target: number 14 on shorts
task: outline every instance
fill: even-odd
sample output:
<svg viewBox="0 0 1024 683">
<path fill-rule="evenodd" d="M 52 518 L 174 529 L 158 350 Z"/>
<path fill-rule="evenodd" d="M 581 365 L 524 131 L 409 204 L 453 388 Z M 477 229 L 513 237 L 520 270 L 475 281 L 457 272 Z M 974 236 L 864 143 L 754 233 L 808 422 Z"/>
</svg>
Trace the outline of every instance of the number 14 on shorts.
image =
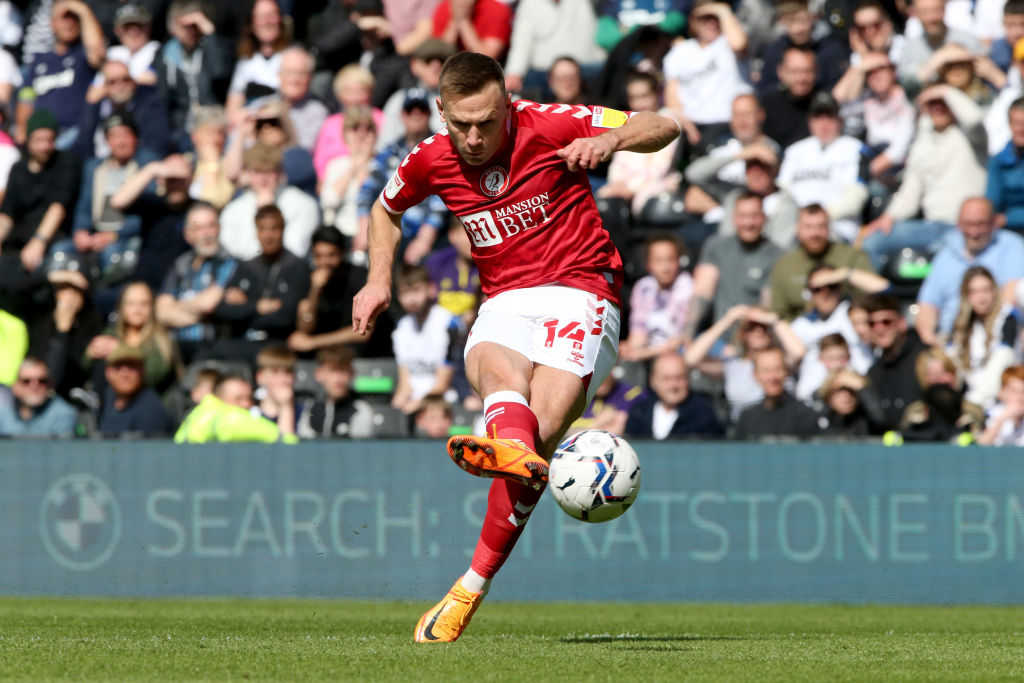
<svg viewBox="0 0 1024 683">
<path fill-rule="evenodd" d="M 553 319 L 543 323 L 546 330 L 545 348 L 552 348 L 556 339 L 566 339 L 572 341 L 572 350 L 568 360 L 582 366 L 583 352 L 583 342 L 587 334 L 586 327 L 577 321 L 571 321 L 563 325 L 561 320 Z M 601 335 L 603 328 L 603 322 L 600 317 L 595 320 L 589 321 L 592 325 L 590 335 Z M 603 309 L 598 309 L 597 314 L 603 313 Z"/>
</svg>

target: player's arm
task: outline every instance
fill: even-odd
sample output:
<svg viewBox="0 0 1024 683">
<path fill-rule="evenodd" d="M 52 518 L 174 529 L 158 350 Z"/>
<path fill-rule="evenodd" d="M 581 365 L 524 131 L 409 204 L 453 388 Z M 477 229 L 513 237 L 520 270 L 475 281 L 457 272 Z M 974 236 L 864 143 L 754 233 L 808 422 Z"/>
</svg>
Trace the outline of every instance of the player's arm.
<svg viewBox="0 0 1024 683">
<path fill-rule="evenodd" d="M 369 270 L 366 284 L 355 296 L 353 302 L 353 329 L 362 336 L 371 331 L 376 317 L 390 306 L 392 285 L 392 272 L 397 251 L 401 236 L 401 221 L 402 215 L 389 212 L 377 199 L 371 209 L 368 233 Z"/>
<path fill-rule="evenodd" d="M 595 168 L 599 164 L 608 160 L 615 151 L 629 151 L 643 153 L 651 153 L 662 149 L 678 137 L 680 133 L 680 127 L 674 120 L 652 112 L 637 112 L 620 127 L 610 129 L 594 137 L 578 138 L 557 152 L 558 156 L 565 160 L 570 170 Z"/>
</svg>

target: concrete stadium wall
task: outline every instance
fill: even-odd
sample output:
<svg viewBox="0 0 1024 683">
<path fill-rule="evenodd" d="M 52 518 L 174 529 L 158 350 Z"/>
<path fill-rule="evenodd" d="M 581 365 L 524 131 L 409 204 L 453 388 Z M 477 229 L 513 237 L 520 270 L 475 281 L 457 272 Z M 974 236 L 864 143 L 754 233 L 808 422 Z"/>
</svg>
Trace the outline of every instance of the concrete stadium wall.
<svg viewBox="0 0 1024 683">
<path fill-rule="evenodd" d="M 435 600 L 468 565 L 485 505 L 487 484 L 454 468 L 437 442 L 316 442 L 293 447 L 239 445 L 180 447 L 168 442 L 0 442 L 0 593 L 10 595 L 197 596 L 295 596 Z M 783 601 L 910 603 L 1024 603 L 1024 454 L 1020 450 L 920 446 L 897 448 L 847 445 L 638 444 L 644 480 L 638 503 L 618 521 L 595 526 L 570 519 L 545 495 L 516 551 L 492 589 L 491 598 L 510 600 Z"/>
</svg>

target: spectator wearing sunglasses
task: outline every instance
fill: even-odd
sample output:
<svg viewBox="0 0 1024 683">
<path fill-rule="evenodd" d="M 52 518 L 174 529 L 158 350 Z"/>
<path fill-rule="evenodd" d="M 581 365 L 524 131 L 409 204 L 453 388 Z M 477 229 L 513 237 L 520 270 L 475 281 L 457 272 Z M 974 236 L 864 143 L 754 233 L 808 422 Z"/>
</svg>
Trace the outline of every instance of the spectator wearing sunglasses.
<svg viewBox="0 0 1024 683">
<path fill-rule="evenodd" d="M 77 417 L 74 407 L 54 393 L 46 364 L 42 359 L 30 356 L 25 358 L 20 365 L 17 378 L 9 391 L 0 392 L 0 436 L 52 436 L 69 437 L 74 435 Z"/>
<path fill-rule="evenodd" d="M 915 368 L 918 354 L 927 348 L 915 330 L 911 328 L 903 314 L 899 301 L 895 296 L 881 294 L 870 298 L 866 302 L 872 341 L 876 351 L 876 359 L 866 375 L 878 394 L 884 429 L 898 429 L 901 420 L 906 407 L 923 397 Z"/>
<path fill-rule="evenodd" d="M 821 344 L 827 336 L 838 334 L 847 345 L 846 358 L 857 373 L 864 374 L 870 367 L 874 359 L 864 353 L 849 315 L 850 303 L 844 296 L 843 286 L 850 275 L 849 268 L 836 268 L 826 265 L 819 265 L 812 270 L 807 279 L 807 289 L 809 293 L 810 310 L 791 323 L 792 329 L 807 350 L 800 365 L 799 376 L 795 394 L 801 400 L 810 401 L 821 386 L 829 370 L 827 359 L 824 358 L 825 346 Z M 856 358 L 850 354 L 852 350 L 856 350 Z"/>
</svg>

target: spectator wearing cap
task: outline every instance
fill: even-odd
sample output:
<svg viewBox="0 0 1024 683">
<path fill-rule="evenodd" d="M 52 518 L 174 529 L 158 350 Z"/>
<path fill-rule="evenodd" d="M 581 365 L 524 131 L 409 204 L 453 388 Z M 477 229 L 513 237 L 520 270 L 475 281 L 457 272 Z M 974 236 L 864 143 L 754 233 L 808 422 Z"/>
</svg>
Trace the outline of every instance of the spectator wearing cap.
<svg viewBox="0 0 1024 683">
<path fill-rule="evenodd" d="M 298 353 L 306 353 L 338 344 L 357 345 L 361 355 L 375 357 L 392 355 L 389 335 L 394 325 L 387 310 L 378 319 L 371 334 L 361 335 L 354 333 L 351 323 L 353 297 L 366 282 L 367 270 L 365 266 L 350 263 L 347 257 L 344 237 L 336 229 L 324 225 L 313 234 L 311 252 L 312 269 L 308 294 L 298 303 L 295 332 L 288 337 L 288 346 Z"/>
<path fill-rule="evenodd" d="M 470 51 L 485 54 L 495 59 L 502 59 L 508 47 L 512 28 L 512 10 L 497 0 L 441 0 L 434 11 L 432 33 L 433 37 L 443 40 L 459 51 Z"/>
<path fill-rule="evenodd" d="M 56 114 L 58 131 L 57 146 L 61 150 L 71 148 L 79 136 L 79 127 L 84 111 L 86 93 L 97 71 L 105 59 L 106 49 L 102 29 L 88 5 L 80 0 L 59 0 L 54 3 L 51 16 L 54 44 L 51 51 L 36 54 L 24 64 L 25 82 L 18 99 L 15 139 L 21 144 L 27 138 L 27 122 L 35 109 L 45 109 Z"/>
<path fill-rule="evenodd" d="M 156 319 L 171 331 L 177 342 L 183 361 L 189 363 L 201 349 L 216 339 L 214 311 L 221 302 L 228 284 L 239 264 L 221 248 L 219 241 L 220 227 L 218 210 L 210 204 L 198 202 L 190 206 L 185 220 L 184 237 L 191 249 L 177 258 L 165 277 L 155 303 Z"/>
<path fill-rule="evenodd" d="M 367 234 L 371 206 L 401 163 L 417 144 L 430 135 L 429 104 L 417 94 L 402 110 L 402 120 L 405 132 L 403 137 L 387 145 L 371 162 L 369 176 L 360 190 L 358 200 L 359 227 L 352 243 L 354 252 L 365 252 L 367 248 Z M 401 248 L 404 261 L 409 264 L 419 263 L 431 250 L 439 233 L 447 224 L 447 208 L 437 195 L 432 195 L 405 213 L 402 218 L 403 235 Z"/>
<path fill-rule="evenodd" d="M 97 91 L 99 99 L 92 102 L 83 113 L 80 135 L 75 149 L 82 158 L 105 157 L 110 153 L 106 140 L 103 122 L 115 114 L 131 115 L 137 128 L 140 147 L 158 156 L 166 155 L 170 149 L 171 132 L 166 102 L 157 87 L 138 85 L 133 78 L 126 63 L 108 60 L 103 66 L 104 81 Z"/>
<path fill-rule="evenodd" d="M 319 131 L 329 114 L 327 107 L 313 96 L 310 91 L 315 65 L 315 58 L 305 48 L 296 45 L 285 49 L 281 58 L 279 95 L 287 105 L 289 117 L 293 125 L 297 144 L 311 154 Z"/>
<path fill-rule="evenodd" d="M 252 259 L 260 253 L 260 246 L 254 227 L 254 220 L 258 209 L 272 205 L 278 207 L 284 217 L 285 247 L 297 256 L 304 257 L 308 253 L 311 235 L 320 222 L 319 209 L 316 200 L 298 188 L 284 184 L 283 156 L 280 149 L 264 144 L 257 144 L 244 153 L 244 181 L 248 187 L 224 208 L 221 217 L 221 244 L 230 255 L 240 260 Z"/>
<path fill-rule="evenodd" d="M 966 94 L 948 85 L 935 85 L 926 89 L 918 98 L 923 114 L 918 121 L 916 137 L 910 148 L 902 182 L 885 211 L 861 231 L 863 247 L 879 271 L 886 264 L 889 254 L 906 247 L 924 249 L 931 253 L 938 249 L 956 222 L 960 207 L 967 198 L 984 194 L 986 179 L 985 133 L 982 123 L 982 111 Z"/>
<path fill-rule="evenodd" d="M 512 92 L 518 92 L 543 89 L 547 73 L 556 59 L 562 56 L 570 56 L 579 63 L 586 77 L 595 75 L 604 64 L 605 52 L 593 40 L 597 27 L 597 19 L 593 3 L 588 0 L 522 0 L 517 7 L 513 23 L 507 60 L 505 64 L 506 88 Z"/>
<path fill-rule="evenodd" d="M 0 436 L 37 436 L 70 437 L 74 435 L 77 419 L 76 411 L 69 403 L 54 393 L 45 362 L 40 358 L 26 357 L 19 366 L 15 382 L 11 385 L 10 392 L 0 388 Z"/>
<path fill-rule="evenodd" d="M 946 0 L 912 0 L 913 16 L 918 20 L 923 31 L 921 35 L 908 39 L 898 62 L 898 70 L 901 83 L 913 92 L 917 92 L 923 84 L 927 84 L 929 73 L 935 69 L 928 62 L 934 54 L 945 45 L 956 44 L 966 48 L 975 55 L 983 55 L 984 51 L 979 40 L 969 33 L 947 26 L 945 20 Z"/>
<path fill-rule="evenodd" d="M 68 251 L 86 262 L 101 275 L 105 287 L 117 284 L 132 273 L 122 267 L 134 263 L 124 257 L 129 250 L 137 253 L 141 245 L 142 219 L 138 214 L 126 213 L 111 206 L 110 199 L 130 177 L 146 164 L 157 159 L 150 151 L 140 149 L 134 120 L 127 114 L 114 114 L 102 123 L 106 141 L 111 153 L 107 159 L 92 158 L 85 163 L 72 226 L 73 245 L 62 244 Z"/>
<path fill-rule="evenodd" d="M 226 105 L 229 121 L 233 127 L 241 124 L 246 104 L 257 98 L 273 94 L 280 86 L 280 65 L 283 52 L 292 42 L 291 24 L 285 20 L 276 0 L 255 0 L 243 27 L 241 37 L 238 43 L 238 59 L 230 84 Z"/>
<path fill-rule="evenodd" d="M 257 209 L 254 221 L 260 252 L 257 256 L 243 262 L 228 283 L 223 298 L 212 313 L 217 320 L 229 323 L 231 327 L 231 338 L 218 341 L 209 353 L 210 357 L 252 359 L 267 342 L 284 342 L 295 329 L 299 302 L 307 295 L 310 284 L 310 273 L 306 260 L 290 252 L 285 245 L 285 219 L 280 209 L 272 204 Z"/>
<path fill-rule="evenodd" d="M 804 138 L 809 135 L 808 114 L 813 95 L 817 92 L 815 85 L 817 78 L 817 59 L 813 51 L 804 47 L 791 46 L 784 51 L 778 69 L 779 87 L 761 96 L 761 103 L 766 115 L 764 132 L 784 148 Z"/>
<path fill-rule="evenodd" d="M 1024 96 L 1024 38 L 1018 40 L 1012 52 L 1013 60 L 1009 77 L 985 115 L 984 124 L 987 135 L 988 155 L 994 156 L 1000 153 L 1011 139 L 1011 130 L 1009 124 L 1009 112 L 1014 102 Z"/>
<path fill-rule="evenodd" d="M 8 189 L 0 209 L 0 289 L 24 291 L 39 283 L 41 266 L 48 247 L 56 240 L 67 236 L 80 179 L 80 165 L 71 153 L 55 149 L 59 125 L 57 117 L 47 109 L 39 109 L 33 113 L 27 124 L 26 157 L 13 165 L 8 182 Z"/>
<path fill-rule="evenodd" d="M 338 71 L 333 81 L 333 92 L 343 111 L 327 118 L 319 132 L 314 150 L 314 165 L 318 178 L 323 179 L 327 165 L 333 158 L 347 154 L 348 150 L 343 138 L 343 127 L 345 111 L 352 107 L 372 107 L 371 101 L 375 80 L 372 73 L 358 64 L 351 64 Z M 384 113 L 380 109 L 372 108 L 373 117 L 379 132 L 382 128 L 384 123 Z M 378 137 L 378 151 L 384 144 Z"/>
<path fill-rule="evenodd" d="M 173 425 L 157 393 L 144 383 L 144 359 L 141 350 L 123 343 L 108 355 L 104 374 L 108 387 L 104 393 L 98 423 L 98 430 L 101 434 L 115 436 L 127 433 L 149 436 L 169 436 L 173 431 Z"/>
<path fill-rule="evenodd" d="M 430 128 L 432 132 L 440 131 L 444 126 L 434 102 L 439 96 L 438 83 L 443 62 L 454 53 L 453 48 L 445 42 L 435 38 L 429 38 L 412 53 L 410 60 L 410 69 L 417 82 L 415 86 L 398 90 L 389 97 L 383 109 L 384 117 L 383 128 L 377 132 L 384 144 L 388 144 L 399 138 L 404 132 L 401 115 L 406 103 L 425 99 L 428 103 L 430 114 Z"/>
<path fill-rule="evenodd" d="M 192 132 L 195 122 L 193 116 L 199 107 L 220 105 L 225 101 L 234 63 L 229 41 L 217 32 L 205 3 L 200 0 L 172 0 L 167 13 L 167 26 L 170 37 L 160 50 L 155 66 L 158 73 L 158 81 L 169 106 L 173 131 Z"/>
<path fill-rule="evenodd" d="M 992 204 L 997 214 L 997 223 L 1020 234 L 1024 233 L 1024 97 L 1019 97 L 1011 104 L 1007 116 L 1012 138 L 1001 151 L 989 158 L 987 169 L 987 183 L 986 196 Z"/>
<path fill-rule="evenodd" d="M 782 29 L 782 35 L 765 47 L 763 57 L 763 65 L 758 88 L 761 93 L 769 92 L 779 84 L 778 67 L 786 49 L 793 46 L 808 48 L 814 52 L 819 69 L 817 74 L 816 87 L 823 90 L 831 90 L 839 80 L 843 73 L 849 60 L 849 51 L 844 44 L 830 33 L 823 36 L 816 35 L 815 25 L 818 20 L 817 13 L 811 10 L 806 0 L 782 0 L 776 3 L 776 22 Z"/>
<path fill-rule="evenodd" d="M 856 238 L 862 210 L 869 194 L 862 175 L 866 164 L 863 143 L 855 138 L 843 134 L 838 104 L 829 93 L 823 91 L 814 94 L 807 117 L 810 136 L 786 148 L 777 179 L 778 185 L 788 191 L 799 206 L 821 204 L 826 208 L 835 234 L 850 243 Z"/>
<path fill-rule="evenodd" d="M 160 49 L 160 41 L 152 40 L 153 18 L 148 8 L 142 5 L 131 3 L 127 3 L 120 6 L 115 13 L 113 30 L 120 44 L 108 49 L 107 61 L 119 61 L 128 65 L 131 76 L 138 85 L 157 85 L 157 73 L 154 67 L 154 61 Z"/>
</svg>

